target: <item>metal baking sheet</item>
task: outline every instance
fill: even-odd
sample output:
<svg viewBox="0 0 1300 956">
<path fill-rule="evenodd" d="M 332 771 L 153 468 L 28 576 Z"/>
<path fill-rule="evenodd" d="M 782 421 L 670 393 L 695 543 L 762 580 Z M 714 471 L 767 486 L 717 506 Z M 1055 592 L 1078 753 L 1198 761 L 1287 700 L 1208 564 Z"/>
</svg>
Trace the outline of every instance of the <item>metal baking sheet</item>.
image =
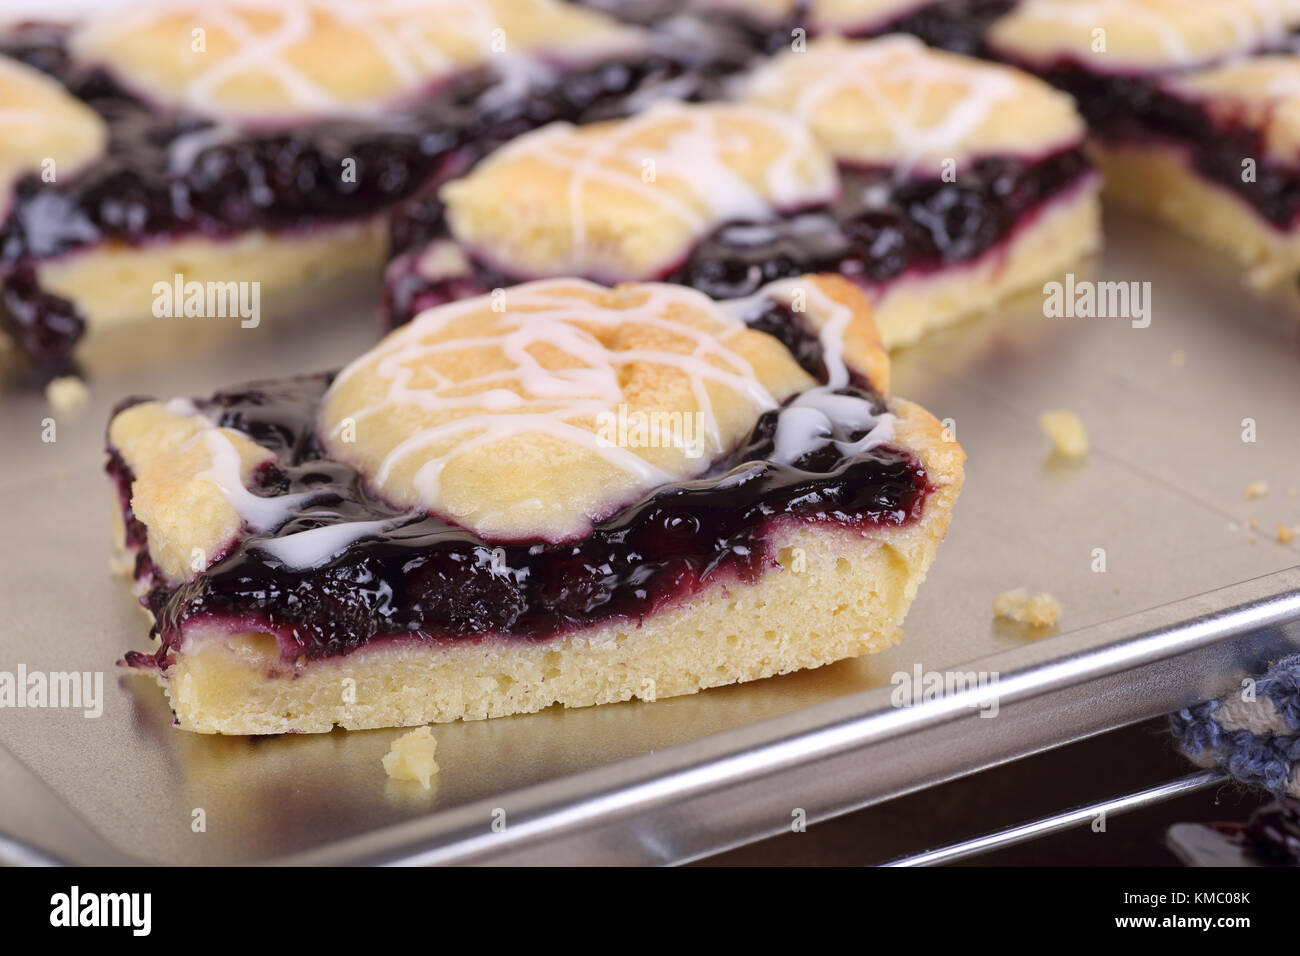
<svg viewBox="0 0 1300 956">
<path fill-rule="evenodd" d="M 813 821 L 1005 760 L 1157 714 L 1232 686 L 1241 672 L 1300 644 L 1300 538 L 1280 545 L 1273 529 L 1300 522 L 1300 326 L 1292 303 L 1247 292 L 1221 258 L 1141 221 L 1109 214 L 1107 252 L 1077 277 L 1151 283 L 1151 323 L 1140 329 L 1124 318 L 1046 318 L 1038 291 L 895 356 L 895 391 L 952 420 L 969 454 L 967 483 L 946 543 L 908 618 L 904 643 L 876 657 L 683 698 L 448 725 L 436 729 L 441 769 L 432 792 L 387 780 L 379 763 L 396 730 L 255 739 L 197 736 L 174 730 L 160 689 L 112 667 L 124 649 L 144 647 L 147 621 L 107 566 L 110 493 L 102 470 L 102 435 L 109 409 L 127 394 L 191 395 L 251 379 L 337 366 L 376 340 L 373 287 L 327 296 L 330 303 L 249 330 L 215 319 L 157 320 L 94 340 L 83 357 L 93 402 L 75 418 L 53 414 L 18 363 L 0 361 L 0 483 L 7 526 L 0 549 L 0 671 L 102 671 L 103 716 L 48 709 L 0 709 L 0 860 L 100 863 L 391 862 L 678 862 L 782 831 L 800 811 Z M 967 699 L 951 697 L 901 709 L 891 705 L 891 674 L 921 669 L 999 672 L 999 713 L 989 720 Z M 1016 586 L 1052 592 L 1065 608 L 1059 629 L 1046 637 L 991 619 L 993 595 Z M 1095 446 L 1086 463 L 1067 466 L 1050 458 L 1037 414 L 1059 406 L 1079 413 Z M 1257 480 L 1269 484 L 1266 497 L 1248 501 L 1243 490 Z M 1243 419 L 1255 421 L 1257 441 L 1242 441 Z M 56 418 L 56 441 L 41 440 L 48 416 Z M 1094 571 L 1096 549 L 1105 549 L 1106 571 Z"/>
</svg>

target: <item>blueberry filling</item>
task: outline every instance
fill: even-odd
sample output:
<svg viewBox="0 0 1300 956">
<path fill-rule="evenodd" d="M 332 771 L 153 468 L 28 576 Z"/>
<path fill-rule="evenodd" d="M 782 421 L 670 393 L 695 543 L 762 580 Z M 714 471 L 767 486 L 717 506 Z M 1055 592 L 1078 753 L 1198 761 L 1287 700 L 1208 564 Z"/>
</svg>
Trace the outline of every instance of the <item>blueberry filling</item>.
<svg viewBox="0 0 1300 956">
<path fill-rule="evenodd" d="M 749 51 L 685 45 L 675 50 L 652 52 L 634 63 L 601 62 L 581 67 L 541 70 L 526 92 L 503 96 L 499 79 L 485 70 L 468 72 L 387 118 L 316 121 L 290 129 L 239 131 L 221 128 L 202 116 L 165 114 L 144 104 L 100 70 L 83 68 L 69 57 L 61 30 L 33 25 L 0 38 L 0 52 L 49 73 L 104 118 L 110 135 L 106 155 L 70 179 L 52 185 L 33 174 L 17 183 L 8 216 L 0 227 L 0 324 L 33 358 L 48 362 L 65 356 L 85 324 L 73 305 L 40 289 L 32 263 L 112 240 L 134 246 L 159 237 L 198 236 L 222 239 L 246 230 L 290 231 L 372 217 L 466 169 L 473 161 L 515 136 L 553 120 L 584 122 L 627 114 L 641 102 L 661 95 L 700 100 L 719 96 L 724 78 L 748 65 Z"/>
<path fill-rule="evenodd" d="M 1283 229 L 1293 228 L 1300 213 L 1300 168 L 1268 157 L 1261 131 L 1231 117 L 1212 119 L 1200 105 L 1161 88 L 1158 79 L 1135 75 L 1104 75 L 1092 73 L 1074 64 L 1063 63 L 1038 73 L 1047 81 L 1073 95 L 1095 135 L 1114 144 L 1153 142 L 1175 144 L 1187 150 L 1187 159 L 1198 174 L 1242 199 L 1273 225 Z M 1253 182 L 1243 177 L 1243 160 L 1252 159 L 1256 168 Z"/>
<path fill-rule="evenodd" d="M 906 179 L 889 170 L 845 170 L 843 196 L 832 205 L 760 222 L 731 222 L 718 228 L 698 244 L 681 266 L 661 278 L 697 289 L 718 300 L 752 295 L 769 282 L 810 273 L 839 273 L 867 287 L 883 284 L 911 272 L 925 272 L 970 261 L 1009 238 L 1018 224 L 1087 173 L 1090 168 L 1080 149 L 1067 149 L 1037 160 L 991 158 L 977 161 L 950 182 L 939 179 Z M 473 260 L 470 273 L 430 279 L 422 273 L 416 251 L 393 262 L 386 282 L 385 307 L 390 323 L 400 325 L 425 308 L 520 281 Z M 404 207 L 393 220 L 393 248 L 400 251 L 449 236 L 441 205 L 434 199 L 421 199 Z"/>
<path fill-rule="evenodd" d="M 129 513 L 129 497 L 123 492 L 129 541 L 141 548 L 136 575 L 152 585 L 143 601 L 155 616 L 162 645 L 156 655 L 130 655 L 129 662 L 143 666 L 166 665 L 188 625 L 209 618 L 279 634 L 289 658 L 337 656 L 377 638 L 464 639 L 492 635 L 541 640 L 567 629 L 613 620 L 635 621 L 718 580 L 752 581 L 775 562 L 766 532 L 774 521 L 793 520 L 854 527 L 901 526 L 919 517 L 930 489 L 923 466 L 907 453 L 885 446 L 845 456 L 835 444 L 824 444 L 788 466 L 772 462 L 777 411 L 764 413 L 741 445 L 715 462 L 704 478 L 665 485 L 597 523 L 589 536 L 572 543 L 489 541 L 435 516 L 396 510 L 371 495 L 355 469 L 326 457 L 313 432 L 315 413 L 332 376 L 320 375 L 254 385 L 197 404 L 214 422 L 243 432 L 278 455 L 279 462 L 260 471 L 256 494 L 273 495 L 309 491 L 317 495 L 280 529 L 267 535 L 245 532 L 224 557 L 189 582 L 173 588 L 152 578 L 144 531 Z M 354 521 L 385 521 L 387 530 L 361 540 L 313 570 L 289 570 L 262 547 L 266 541 L 326 525 Z M 787 339 L 803 335 L 788 309 L 775 305 L 754 320 L 759 328 L 784 328 Z M 885 405 L 867 382 L 858 377 L 841 392 L 865 397 L 879 413 Z M 797 355 L 809 369 L 823 365 L 815 339 L 807 335 Z M 110 452 L 108 469 L 123 490 L 132 479 L 121 457 Z M 860 434 L 836 434 L 836 441 L 855 441 Z"/>
<path fill-rule="evenodd" d="M 790 17 L 776 22 L 729 9 L 683 10 L 681 0 L 583 0 L 587 4 L 613 16 L 651 28 L 680 31 L 678 35 L 711 36 L 724 39 L 729 44 L 744 43 L 754 50 L 771 54 L 790 47 L 795 29 L 814 33 L 806 9 L 797 9 Z M 919 0 L 915 6 L 889 21 L 864 23 L 860 29 L 851 31 L 853 36 L 876 36 L 891 33 L 906 33 L 916 36 L 928 45 L 969 55 L 987 55 L 984 38 L 993 21 L 1010 11 L 1018 0 Z"/>
<path fill-rule="evenodd" d="M 870 34 L 904 33 L 916 36 L 927 45 L 971 56 L 989 56 L 985 38 L 993 22 L 1013 9 L 1019 0 L 937 0 L 870 30 Z"/>
</svg>

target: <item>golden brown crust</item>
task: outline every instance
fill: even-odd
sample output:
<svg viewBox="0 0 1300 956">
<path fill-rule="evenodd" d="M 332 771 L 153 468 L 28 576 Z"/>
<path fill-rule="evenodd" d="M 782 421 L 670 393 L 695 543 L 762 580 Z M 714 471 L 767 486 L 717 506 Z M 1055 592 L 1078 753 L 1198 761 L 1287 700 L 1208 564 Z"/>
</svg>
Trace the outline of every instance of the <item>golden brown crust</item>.
<svg viewBox="0 0 1300 956">
<path fill-rule="evenodd" d="M 662 284 L 630 284 L 610 289 L 579 280 L 546 280 L 430 310 L 395 332 L 343 371 L 322 404 L 321 433 L 330 454 L 357 467 L 386 500 L 452 517 L 458 523 L 488 537 L 560 539 L 585 534 L 592 523 L 656 485 L 700 474 L 712 459 L 737 443 L 764 409 L 813 384 L 777 340 L 751 329 L 699 292 Z M 663 430 L 635 433 L 637 423 Z"/>
<path fill-rule="evenodd" d="M 519 138 L 490 157 L 465 178 L 445 185 L 441 192 L 453 236 L 485 260 L 515 277 L 578 275 L 609 282 L 654 278 L 685 257 L 694 244 L 722 221 L 764 216 L 775 208 L 807 205 L 832 198 L 837 187 L 834 164 L 808 132 L 783 115 L 735 104 L 685 105 L 664 103 L 631 118 L 580 127 L 557 123 Z"/>
<path fill-rule="evenodd" d="M 1086 128 L 1069 97 L 1023 71 L 928 48 L 911 36 L 893 35 L 874 40 L 852 41 L 830 36 L 809 43 L 806 51 L 788 51 L 754 73 L 745 89 L 745 98 L 754 104 L 786 112 L 806 123 L 840 162 L 873 166 L 902 166 L 923 173 L 941 173 L 945 160 L 961 165 L 973 158 L 990 155 L 1039 155 L 1082 140 Z"/>
<path fill-rule="evenodd" d="M 126 409 L 115 416 L 109 426 L 109 442 L 134 474 L 130 502 L 136 518 L 147 527 L 149 554 L 155 566 L 174 584 L 189 579 L 210 565 L 238 535 L 244 522 L 213 472 L 219 450 L 213 443 L 227 442 L 238 456 L 241 482 L 247 487 L 255 470 L 276 456 L 233 429 L 219 429 L 189 408 L 149 401 Z"/>
<path fill-rule="evenodd" d="M 19 62 L 0 56 L 0 217 L 7 211 L 13 185 L 23 175 L 36 172 L 49 182 L 57 182 L 74 174 L 78 168 L 101 154 L 107 140 L 106 128 L 101 118 L 88 107 L 68 94 L 60 85 L 45 75 Z"/>
<path fill-rule="evenodd" d="M 996 51 L 1015 60 L 1045 67 L 1066 58 L 1098 73 L 1121 73 L 1136 69 L 1156 71 L 1185 68 L 1282 44 L 1293 27 L 1300 25 L 1300 4 L 1293 0 L 1023 0 L 1012 12 L 995 22 L 987 38 Z"/>
<path fill-rule="evenodd" d="M 359 6 L 315 0 L 279 0 L 274 4 L 245 0 L 214 4 L 206 0 L 146 0 L 126 8 L 114 7 L 92 17 L 73 34 L 72 48 L 80 60 L 105 66 L 120 80 L 150 101 L 236 118 L 339 114 L 372 109 L 419 93 L 457 72 L 489 64 L 494 56 L 546 52 L 548 56 L 581 59 L 595 55 L 626 54 L 645 45 L 642 34 L 582 7 L 554 0 L 372 0 Z"/>
</svg>

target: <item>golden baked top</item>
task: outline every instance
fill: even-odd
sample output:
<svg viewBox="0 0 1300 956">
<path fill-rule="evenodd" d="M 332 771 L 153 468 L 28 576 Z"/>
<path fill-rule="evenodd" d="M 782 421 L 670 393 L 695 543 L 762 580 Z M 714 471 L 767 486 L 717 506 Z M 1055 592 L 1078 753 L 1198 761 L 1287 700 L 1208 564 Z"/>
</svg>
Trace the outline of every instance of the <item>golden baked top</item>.
<svg viewBox="0 0 1300 956">
<path fill-rule="evenodd" d="M 1300 21 L 1300 3 L 1295 0 L 1024 0 L 1010 13 L 993 24 L 988 40 L 998 52 L 1038 66 L 1049 66 L 1058 60 L 1070 60 L 1098 73 L 1180 68 L 1202 64 L 1279 45 Z"/>
<path fill-rule="evenodd" d="M 692 105 L 661 103 L 634 117 L 580 127 L 557 123 L 517 139 L 492 155 L 465 178 L 442 187 L 451 233 L 487 262 L 516 277 L 578 275 L 605 281 L 654 278 L 675 265 L 713 228 L 728 220 L 771 217 L 773 210 L 828 202 L 839 190 L 835 164 L 804 127 L 782 114 L 734 104 Z"/>
<path fill-rule="evenodd" d="M 458 72 L 499 61 L 506 70 L 522 54 L 546 53 L 547 57 L 580 60 L 593 56 L 625 54 L 644 46 L 644 35 L 590 10 L 554 0 L 302 0 L 143 0 L 122 9 L 111 9 L 90 17 L 73 34 L 71 47 L 79 59 L 106 67 L 123 83 L 152 103 L 184 107 L 206 115 L 245 119 L 345 114 L 376 109 L 419 94 Z"/>
<path fill-rule="evenodd" d="M 788 112 L 806 123 L 840 162 L 873 166 L 906 166 L 918 172 L 935 172 L 946 159 L 960 163 L 986 155 L 1039 155 L 1083 139 L 1084 125 L 1069 97 L 1023 71 L 929 48 L 910 36 L 892 35 L 873 40 L 853 41 L 830 36 L 810 42 L 804 52 L 788 51 L 754 73 L 744 91 L 749 103 Z"/>
<path fill-rule="evenodd" d="M 318 431 L 329 454 L 358 468 L 375 491 L 394 504 L 438 513 L 488 538 L 565 540 L 587 534 L 592 524 L 661 484 L 704 474 L 715 457 L 738 444 L 762 413 L 815 383 L 777 339 L 748 327 L 737 311 L 688 288 L 662 284 L 628 284 L 611 289 L 572 278 L 538 281 L 428 310 L 344 369 L 323 401 Z M 883 357 L 861 292 L 808 277 L 805 310 L 814 328 L 822 328 L 836 310 L 847 315 L 852 329 L 833 329 L 841 341 Z"/>
<path fill-rule="evenodd" d="M 1170 91 L 1199 102 L 1208 115 L 1228 123 L 1245 125 L 1260 130 L 1267 155 L 1293 168 L 1300 160 L 1300 55 L 1279 54 L 1251 58 L 1227 65 L 1181 75 L 1165 82 L 1163 86 Z"/>
<path fill-rule="evenodd" d="M 82 103 L 65 92 L 58 83 L 32 68 L 5 57 L 0 57 L 0 215 L 6 211 L 14 183 L 24 174 L 37 173 L 50 182 L 57 182 L 102 153 L 106 142 L 106 128 L 99 116 Z"/>
</svg>

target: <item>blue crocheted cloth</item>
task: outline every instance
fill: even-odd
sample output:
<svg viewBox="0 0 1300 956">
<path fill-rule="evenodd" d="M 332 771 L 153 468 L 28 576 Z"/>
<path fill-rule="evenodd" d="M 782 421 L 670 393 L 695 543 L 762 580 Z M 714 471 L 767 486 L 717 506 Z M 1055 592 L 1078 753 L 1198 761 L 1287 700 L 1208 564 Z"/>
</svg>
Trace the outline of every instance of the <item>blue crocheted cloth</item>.
<svg viewBox="0 0 1300 956">
<path fill-rule="evenodd" d="M 1218 768 L 1244 783 L 1265 787 L 1275 795 L 1300 797 L 1300 655 L 1293 655 L 1273 664 L 1264 676 L 1243 683 L 1243 688 L 1219 699 L 1202 702 L 1171 715 L 1171 729 L 1183 752 L 1199 766 Z"/>
</svg>

